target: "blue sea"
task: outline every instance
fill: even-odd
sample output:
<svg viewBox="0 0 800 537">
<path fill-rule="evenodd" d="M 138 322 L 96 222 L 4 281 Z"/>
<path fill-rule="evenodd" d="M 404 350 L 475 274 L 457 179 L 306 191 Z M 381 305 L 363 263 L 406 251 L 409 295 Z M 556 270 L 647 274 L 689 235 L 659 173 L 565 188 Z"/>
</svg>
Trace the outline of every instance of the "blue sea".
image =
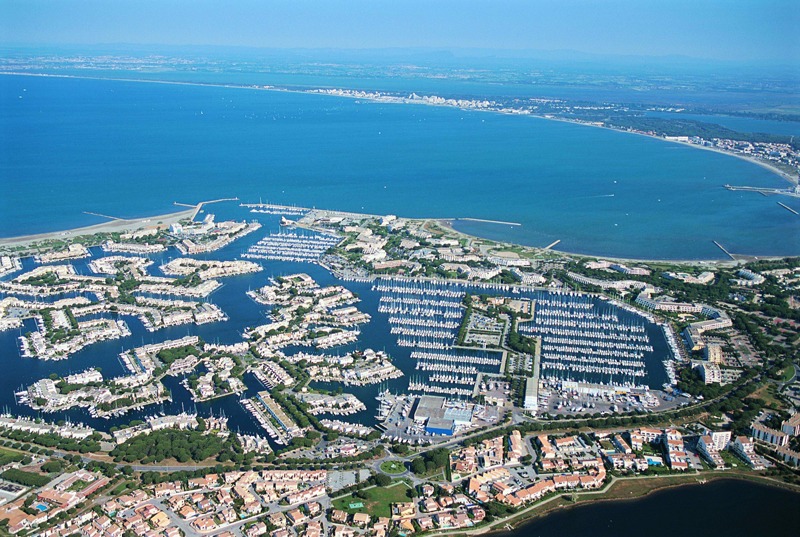
<svg viewBox="0 0 800 537">
<path fill-rule="evenodd" d="M 154 215 L 174 210 L 173 201 L 190 202 L 226 197 L 415 217 L 476 218 L 521 223 L 516 227 L 463 221 L 455 226 L 468 233 L 541 247 L 560 239 L 560 250 L 594 255 L 657 259 L 719 259 L 725 256 L 713 243 L 715 239 L 733 253 L 759 255 L 800 254 L 800 218 L 778 205 L 777 200 L 800 210 L 800 200 L 724 190 L 723 183 L 784 187 L 788 184 L 762 167 L 735 158 L 635 135 L 541 119 L 418 105 L 381 104 L 326 96 L 236 88 L 41 77 L 1 76 L 0 89 L 0 178 L 3 188 L 0 237 L 65 229 L 104 221 L 83 211 L 121 217 Z"/>
</svg>

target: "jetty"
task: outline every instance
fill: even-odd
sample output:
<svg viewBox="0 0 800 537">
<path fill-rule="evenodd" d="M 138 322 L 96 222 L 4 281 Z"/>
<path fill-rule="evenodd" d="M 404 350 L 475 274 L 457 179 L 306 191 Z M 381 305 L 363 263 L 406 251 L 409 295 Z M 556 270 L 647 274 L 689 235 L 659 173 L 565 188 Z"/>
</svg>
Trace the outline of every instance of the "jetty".
<svg viewBox="0 0 800 537">
<path fill-rule="evenodd" d="M 742 191 L 755 192 L 767 195 L 788 195 L 788 196 L 800 198 L 800 184 L 796 184 L 792 187 L 783 189 L 775 188 L 756 187 L 748 186 L 737 186 L 726 184 L 723 186 L 730 191 Z"/>
<path fill-rule="evenodd" d="M 781 202 L 777 202 L 778 205 L 782 207 L 796 215 L 800 216 L 800 213 L 794 209 L 788 206 Z"/>
<path fill-rule="evenodd" d="M 723 247 L 720 243 L 715 240 L 714 239 L 713 243 L 719 248 L 728 256 L 733 260 L 735 261 L 736 259 L 733 254 L 732 254 Z"/>
<path fill-rule="evenodd" d="M 495 224 L 504 225 L 516 226 L 520 226 L 523 224 L 512 222 L 502 221 L 474 218 L 465 217 L 461 218 L 457 218 L 457 220 L 466 221 Z"/>
</svg>

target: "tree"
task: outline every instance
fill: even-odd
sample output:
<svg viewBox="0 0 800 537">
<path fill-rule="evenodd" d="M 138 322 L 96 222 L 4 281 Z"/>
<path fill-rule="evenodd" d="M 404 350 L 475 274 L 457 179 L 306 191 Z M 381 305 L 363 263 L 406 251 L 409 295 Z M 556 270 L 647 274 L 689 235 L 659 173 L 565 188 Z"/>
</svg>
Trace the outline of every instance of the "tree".
<svg viewBox="0 0 800 537">
<path fill-rule="evenodd" d="M 426 472 L 426 468 L 425 461 L 420 457 L 416 457 L 418 458 L 413 459 L 411 463 L 411 471 L 418 475 L 424 474 Z"/>
<path fill-rule="evenodd" d="M 60 461 L 54 460 L 50 460 L 42 465 L 41 468 L 44 472 L 51 473 L 56 473 L 62 471 L 62 465 Z"/>
<path fill-rule="evenodd" d="M 375 477 L 375 484 L 380 487 L 385 487 L 391 484 L 392 480 L 388 475 L 382 474 L 377 474 Z"/>
</svg>

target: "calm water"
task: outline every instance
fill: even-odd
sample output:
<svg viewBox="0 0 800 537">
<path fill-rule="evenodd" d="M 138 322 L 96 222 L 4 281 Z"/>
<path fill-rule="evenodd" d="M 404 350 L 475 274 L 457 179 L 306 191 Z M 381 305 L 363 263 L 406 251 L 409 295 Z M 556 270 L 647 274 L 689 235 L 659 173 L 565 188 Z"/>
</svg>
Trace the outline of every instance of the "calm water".
<svg viewBox="0 0 800 537">
<path fill-rule="evenodd" d="M 0 85 L 0 177 L 4 194 L 0 200 L 0 237 L 49 231 L 100 222 L 82 211 L 125 217 L 151 215 L 173 210 L 172 201 L 190 202 L 232 196 L 311 206 L 412 216 L 471 217 L 522 223 L 517 227 L 458 222 L 459 230 L 541 247 L 560 239 L 559 249 L 596 255 L 674 259 L 722 258 L 714 239 L 736 254 L 781 255 L 800 253 L 800 218 L 777 205 L 776 198 L 723 190 L 724 183 L 785 187 L 785 183 L 761 167 L 733 158 L 642 137 L 538 119 L 430 107 L 375 104 L 329 97 L 223 88 L 86 80 L 1 76 Z M 800 210 L 800 200 L 785 197 L 783 202 Z"/>
<path fill-rule="evenodd" d="M 329 349 L 326 353 L 339 355 L 358 349 L 370 348 L 387 352 L 405 375 L 377 386 L 343 386 L 345 392 L 352 393 L 365 403 L 367 410 L 342 419 L 351 422 L 374 426 L 377 403 L 375 398 L 384 388 L 396 393 L 408 392 L 409 379 L 426 379 L 426 374 L 415 369 L 416 361 L 410 357 L 413 348 L 398 346 L 396 335 L 390 335 L 389 313 L 378 312 L 380 293 L 371 289 L 371 284 L 358 282 L 340 282 L 326 270 L 315 264 L 262 261 L 264 272 L 222 279 L 224 285 L 205 299 L 220 307 L 229 317 L 229 321 L 197 326 L 180 326 L 147 332 L 137 319 L 127 316 L 122 317 L 132 331 L 130 336 L 116 340 L 93 344 L 62 361 L 46 361 L 20 357 L 18 347 L 19 330 L 0 331 L 0 368 L 11 373 L 0 376 L 0 410 L 34 417 L 38 413 L 26 406 L 17 405 L 14 393 L 53 373 L 63 376 L 97 366 L 108 379 L 128 373 L 117 357 L 121 351 L 146 344 L 183 337 L 188 334 L 197 335 L 209 342 L 227 344 L 239 342 L 246 328 L 266 323 L 267 307 L 257 304 L 246 296 L 247 291 L 267 284 L 270 277 L 302 272 L 308 273 L 321 285 L 344 285 L 360 296 L 358 308 L 372 316 L 370 323 L 359 327 L 361 333 L 358 341 L 350 345 Z M 82 408 L 42 416 L 49 421 L 65 419 L 82 422 L 102 430 L 163 411 L 174 414 L 183 410 L 197 411 L 202 415 L 225 413 L 229 417 L 231 428 L 258 434 L 262 432 L 248 413 L 242 409 L 235 395 L 196 405 L 178 379 L 167 377 L 164 382 L 173 395 L 173 401 L 162 406 L 151 405 L 140 411 L 107 420 L 91 418 Z M 219 219 L 259 217 L 264 226 L 261 230 L 242 239 L 215 253 L 196 257 L 203 259 L 232 259 L 269 232 L 279 230 L 278 216 L 252 214 L 232 203 L 212 206 Z M 671 356 L 663 333 L 656 325 L 646 324 L 655 351 L 646 355 L 648 375 L 639 381 L 658 389 L 667 379 L 662 361 Z M 161 276 L 159 266 L 180 255 L 176 249 L 151 256 L 155 263 L 149 269 L 151 274 Z M 245 396 L 249 397 L 264 388 L 255 377 L 245 376 L 245 382 L 249 389 Z M 88 264 L 91 259 L 72 261 L 78 273 L 91 274 Z M 34 320 L 27 320 L 22 332 L 36 330 Z M 23 260 L 25 270 L 35 267 L 31 258 Z M 631 320 L 631 314 L 619 310 L 620 319 Z M 471 292 L 495 294 L 499 291 L 467 289 Z M 523 293 L 518 296 L 543 297 L 544 293 Z M 283 350 L 288 356 L 299 350 L 311 349 L 288 348 Z M 339 384 L 322 384 L 322 388 L 335 389 Z M 93 249 L 94 256 L 103 256 L 99 249 Z"/>
<path fill-rule="evenodd" d="M 654 493 L 641 499 L 628 502 L 606 502 L 588 505 L 554 513 L 540 520 L 536 520 L 504 535 L 510 537 L 618 537 L 622 535 L 647 535 L 651 537 L 669 537 L 688 532 L 694 535 L 705 535 L 710 537 L 755 535 L 760 536 L 795 535 L 800 524 L 800 494 L 745 481 L 723 480 L 701 485 L 681 487 Z"/>
</svg>

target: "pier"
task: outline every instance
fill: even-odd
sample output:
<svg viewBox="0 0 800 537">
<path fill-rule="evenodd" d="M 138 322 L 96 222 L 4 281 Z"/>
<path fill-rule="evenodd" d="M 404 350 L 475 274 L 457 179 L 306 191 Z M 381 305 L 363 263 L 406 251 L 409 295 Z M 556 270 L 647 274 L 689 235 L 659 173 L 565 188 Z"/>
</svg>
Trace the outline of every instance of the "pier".
<svg viewBox="0 0 800 537">
<path fill-rule="evenodd" d="M 794 214 L 800 216 L 800 212 L 799 214 L 797 211 L 790 207 L 786 205 L 781 202 L 777 202 L 777 204 Z"/>
<path fill-rule="evenodd" d="M 483 219 L 465 217 L 463 218 L 459 218 L 456 220 L 467 221 L 495 224 L 504 225 L 517 226 L 521 226 L 521 223 L 516 223 L 512 222 Z"/>
<path fill-rule="evenodd" d="M 545 250 L 549 250 L 554 247 L 561 242 L 560 238 L 544 248 Z"/>
<path fill-rule="evenodd" d="M 733 260 L 735 261 L 736 259 L 732 254 L 723 247 L 720 243 L 715 240 L 714 239 L 713 243 L 719 248 L 728 256 Z"/>
</svg>

